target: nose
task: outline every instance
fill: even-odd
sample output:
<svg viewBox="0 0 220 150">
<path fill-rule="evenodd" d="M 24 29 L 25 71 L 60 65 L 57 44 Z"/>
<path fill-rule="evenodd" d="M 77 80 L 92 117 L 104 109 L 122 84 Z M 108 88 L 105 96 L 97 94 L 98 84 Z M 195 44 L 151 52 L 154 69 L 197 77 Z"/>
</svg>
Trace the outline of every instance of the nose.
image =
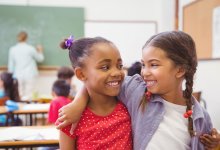
<svg viewBox="0 0 220 150">
<path fill-rule="evenodd" d="M 111 72 L 111 76 L 115 77 L 122 76 L 123 72 L 123 70 L 117 68 L 113 68 Z"/>
<path fill-rule="evenodd" d="M 142 67 L 141 72 L 141 74 L 143 78 L 149 76 L 151 74 L 149 69 L 146 67 Z"/>
</svg>

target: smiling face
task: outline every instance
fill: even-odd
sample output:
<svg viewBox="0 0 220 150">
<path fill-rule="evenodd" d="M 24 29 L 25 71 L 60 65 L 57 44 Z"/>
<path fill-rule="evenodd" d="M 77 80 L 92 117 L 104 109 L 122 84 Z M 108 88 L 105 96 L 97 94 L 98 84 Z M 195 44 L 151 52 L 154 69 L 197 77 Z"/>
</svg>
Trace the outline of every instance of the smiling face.
<svg viewBox="0 0 220 150">
<path fill-rule="evenodd" d="M 117 48 L 113 45 L 109 43 L 98 43 L 93 46 L 92 45 L 91 51 L 92 51 L 90 56 L 85 58 L 84 62 L 84 66 L 82 68 L 82 72 L 84 76 L 84 82 L 91 96 L 92 95 L 99 95 L 114 96 L 118 95 L 120 88 L 122 82 L 124 78 L 124 74 L 121 56 Z"/>
<path fill-rule="evenodd" d="M 148 91 L 155 94 L 166 94 L 181 91 L 181 83 L 183 79 L 184 72 L 181 71 L 180 67 L 176 66 L 172 60 L 168 58 L 165 52 L 161 49 L 156 47 L 150 46 L 144 49 L 142 53 L 142 65 L 143 63 L 142 71 L 142 75 L 144 79 L 147 84 Z"/>
</svg>

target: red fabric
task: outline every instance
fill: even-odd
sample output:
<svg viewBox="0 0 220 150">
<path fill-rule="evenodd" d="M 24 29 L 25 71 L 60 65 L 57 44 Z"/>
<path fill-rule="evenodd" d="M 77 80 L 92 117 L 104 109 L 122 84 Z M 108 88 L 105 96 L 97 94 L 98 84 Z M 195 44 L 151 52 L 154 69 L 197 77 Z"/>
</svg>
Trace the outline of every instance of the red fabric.
<svg viewBox="0 0 220 150">
<path fill-rule="evenodd" d="M 130 117 L 128 112 L 125 106 L 120 102 L 119 102 L 113 112 L 109 115 L 104 117 L 95 115 L 95 114 L 90 111 L 89 108 L 86 108 L 82 115 L 80 120 L 73 134 L 71 135 L 70 133 L 71 125 L 68 126 L 63 128 L 62 131 L 74 139 L 76 139 L 76 145 L 78 150 L 101 150 L 105 149 L 114 150 L 131 150 L 132 148 L 132 143 L 131 122 Z"/>
<path fill-rule="evenodd" d="M 61 96 L 60 96 L 55 99 L 51 101 L 49 110 L 48 115 L 48 122 L 51 123 L 55 123 L 58 118 L 58 110 L 65 105 L 71 102 L 72 101 L 68 98 Z"/>
</svg>

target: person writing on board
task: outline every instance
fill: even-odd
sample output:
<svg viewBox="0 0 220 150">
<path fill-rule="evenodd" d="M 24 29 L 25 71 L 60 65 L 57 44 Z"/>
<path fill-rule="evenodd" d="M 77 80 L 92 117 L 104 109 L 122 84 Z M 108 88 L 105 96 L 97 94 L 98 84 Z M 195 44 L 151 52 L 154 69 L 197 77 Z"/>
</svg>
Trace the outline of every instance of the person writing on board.
<svg viewBox="0 0 220 150">
<path fill-rule="evenodd" d="M 43 51 L 43 47 L 40 45 L 36 46 L 36 48 L 31 45 L 27 44 L 28 35 L 26 32 L 22 31 L 17 35 L 17 39 L 18 43 L 14 46 L 11 47 L 9 51 L 8 70 L 9 72 L 13 73 L 13 76 L 17 78 L 19 83 L 19 91 L 22 99 L 27 99 L 31 98 L 32 94 L 34 91 L 34 85 L 35 85 L 34 81 L 36 81 L 36 76 L 37 78 L 38 74 L 37 62 L 42 62 L 44 59 Z"/>
</svg>

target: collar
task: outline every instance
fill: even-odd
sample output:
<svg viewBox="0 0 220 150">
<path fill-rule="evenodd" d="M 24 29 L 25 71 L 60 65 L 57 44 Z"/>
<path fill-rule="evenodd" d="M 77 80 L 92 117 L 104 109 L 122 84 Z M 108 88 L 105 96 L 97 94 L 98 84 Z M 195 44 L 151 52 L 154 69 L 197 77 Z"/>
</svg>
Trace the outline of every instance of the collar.
<svg viewBox="0 0 220 150">
<path fill-rule="evenodd" d="M 193 106 L 193 120 L 195 121 L 196 119 L 203 118 L 205 117 L 203 111 L 204 111 L 203 109 L 197 100 L 192 96 L 191 100 L 192 99 L 194 105 Z M 152 95 L 151 102 L 156 103 L 156 102 L 163 103 L 164 100 L 158 95 L 154 94 L 156 95 Z"/>
</svg>

